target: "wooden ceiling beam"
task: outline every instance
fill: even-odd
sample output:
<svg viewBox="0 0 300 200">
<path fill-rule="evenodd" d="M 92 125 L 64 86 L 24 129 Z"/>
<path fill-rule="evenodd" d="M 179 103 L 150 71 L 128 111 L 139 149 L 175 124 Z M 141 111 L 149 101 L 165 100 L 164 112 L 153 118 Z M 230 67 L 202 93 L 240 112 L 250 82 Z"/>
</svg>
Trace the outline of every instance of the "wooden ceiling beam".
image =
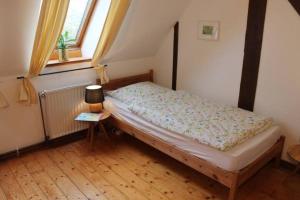
<svg viewBox="0 0 300 200">
<path fill-rule="evenodd" d="M 298 0 L 289 0 L 289 1 L 298 13 L 300 16 L 300 1 Z"/>
</svg>

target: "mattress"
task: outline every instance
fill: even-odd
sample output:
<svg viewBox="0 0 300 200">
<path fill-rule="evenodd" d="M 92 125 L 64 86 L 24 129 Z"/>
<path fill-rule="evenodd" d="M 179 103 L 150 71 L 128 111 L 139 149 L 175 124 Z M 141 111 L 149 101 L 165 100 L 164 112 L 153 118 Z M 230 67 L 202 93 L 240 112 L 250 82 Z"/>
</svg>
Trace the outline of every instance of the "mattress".
<svg viewBox="0 0 300 200">
<path fill-rule="evenodd" d="M 106 93 L 110 96 L 121 101 L 128 106 L 128 109 L 145 120 L 158 126 L 185 136 L 197 141 L 201 143 L 222 151 L 226 151 L 256 135 L 259 134 L 273 125 L 273 119 L 260 115 L 232 106 L 216 103 L 202 97 L 183 90 L 175 91 L 150 82 L 141 82 L 133 84 Z"/>
<path fill-rule="evenodd" d="M 120 120 L 124 121 L 152 136 L 156 137 L 189 153 L 197 157 L 205 160 L 216 166 L 228 171 L 237 171 L 244 168 L 255 160 L 275 144 L 280 137 L 280 130 L 278 126 L 274 125 L 263 132 L 255 136 L 243 143 L 235 146 L 229 150 L 224 152 L 200 143 L 188 137 L 165 129 L 153 124 L 133 113 L 128 109 L 127 105 L 116 99 L 111 97 L 106 97 L 105 108 L 111 112 L 116 117 Z"/>
</svg>

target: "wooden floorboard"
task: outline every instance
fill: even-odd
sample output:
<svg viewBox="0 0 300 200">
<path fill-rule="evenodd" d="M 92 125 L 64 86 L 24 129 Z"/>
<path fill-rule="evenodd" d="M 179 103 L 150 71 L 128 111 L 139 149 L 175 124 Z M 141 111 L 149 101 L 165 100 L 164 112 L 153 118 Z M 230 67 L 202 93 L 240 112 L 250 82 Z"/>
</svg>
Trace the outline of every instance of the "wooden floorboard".
<svg viewBox="0 0 300 200">
<path fill-rule="evenodd" d="M 25 200 L 26 198 L 24 191 L 23 191 L 15 177 L 8 166 L 4 164 L 5 165 L 0 165 L 0 186 L 6 196 L 7 199 L 12 200 Z"/>
<path fill-rule="evenodd" d="M 138 176 L 119 162 L 104 154 L 102 154 L 96 157 L 107 167 L 113 171 L 120 176 L 124 178 L 130 182 L 138 191 L 144 194 L 147 198 L 161 200 L 166 200 L 170 198 L 168 198 L 157 190 L 157 189 L 143 180 Z"/>
<path fill-rule="evenodd" d="M 69 160 L 64 158 L 60 153 L 58 153 L 56 149 L 53 149 L 48 152 L 47 151 L 48 155 L 55 163 L 67 176 L 79 189 L 88 199 L 92 199 L 99 200 L 101 199 L 106 200 L 105 196 L 99 191 L 97 189 L 78 169 L 71 164 Z"/>
<path fill-rule="evenodd" d="M 39 186 L 48 199 L 63 200 L 67 200 L 66 196 L 63 193 L 60 189 L 43 168 L 34 157 L 35 156 L 30 155 L 26 155 L 26 156 L 21 158 L 22 161 L 33 178 L 34 180 Z"/>
<path fill-rule="evenodd" d="M 6 196 L 4 192 L 1 188 L 0 186 L 0 200 L 7 200 Z"/>
<path fill-rule="evenodd" d="M 40 152 L 36 153 L 36 157 L 39 163 L 43 168 L 46 173 L 47 173 L 60 189 L 68 199 L 70 199 L 87 200 L 88 198 L 82 193 L 77 185 L 73 183 L 73 181 L 67 175 L 63 173 L 60 169 L 48 156 L 46 151 L 42 151 L 44 152 Z"/>
<path fill-rule="evenodd" d="M 134 199 L 138 200 L 149 199 L 146 194 L 145 194 L 137 189 L 130 180 L 122 176 L 121 176 L 115 172 L 109 167 L 104 164 L 98 156 L 97 153 L 93 152 L 88 154 L 83 155 L 79 152 L 81 151 L 76 151 L 77 155 L 87 162 L 99 173 L 103 175 L 106 179 L 107 180 L 119 190 L 125 194 L 129 199 Z"/>
<path fill-rule="evenodd" d="M 36 200 L 46 200 L 47 198 L 42 191 L 29 172 L 20 159 L 15 159 L 8 162 L 8 166 L 9 166 L 17 181 L 23 190 L 27 198 L 27 199 Z"/>
<path fill-rule="evenodd" d="M 199 182 L 195 181 L 194 174 L 192 174 L 193 170 L 186 170 L 187 168 L 174 160 L 155 151 L 151 148 L 146 148 L 143 154 L 137 149 L 133 149 L 132 146 L 130 148 L 126 145 L 118 152 L 126 158 L 131 160 L 138 166 L 142 166 L 141 170 L 143 171 L 147 170 L 148 172 L 160 177 L 160 179 L 165 181 L 165 183 L 161 183 L 162 185 L 166 184 L 173 187 L 172 191 L 179 187 L 184 189 L 184 190 L 176 192 L 175 196 L 180 195 L 186 196 L 189 195 L 191 199 L 223 199 L 220 192 L 217 198 L 216 195 L 211 195 L 212 191 L 211 190 L 217 188 L 211 188 L 211 184 L 215 182 L 207 177 L 201 177 L 201 187 L 199 187 Z M 159 154 L 152 156 L 150 155 L 155 152 Z M 207 187 L 203 187 L 204 184 Z M 183 194 L 178 194 L 180 192 Z M 183 168 L 179 167 L 183 166 Z M 157 159 L 162 158 L 164 159 Z"/>
<path fill-rule="evenodd" d="M 204 200 L 208 199 L 225 200 L 228 192 L 227 188 L 152 148 L 132 138 L 125 137 L 121 139 L 112 139 L 108 141 L 98 138 L 93 151 L 89 150 L 87 141 L 83 140 L 66 145 L 29 154 L 19 158 L 0 163 L 0 200 L 50 199 L 65 200 L 82 199 L 125 200 L 180 200 L 184 199 L 193 200 Z M 237 200 L 300 200 L 300 179 L 299 175 L 290 176 L 291 172 L 285 169 L 276 169 L 271 162 L 240 188 Z"/>
<path fill-rule="evenodd" d="M 99 154 L 104 151 L 103 155 L 108 155 L 108 157 L 115 159 L 118 164 L 119 161 L 119 164 L 130 170 L 143 180 L 152 185 L 158 190 L 159 190 L 171 199 L 180 197 L 184 198 L 188 195 L 191 200 L 196 199 L 194 200 L 210 198 L 209 194 L 205 191 L 203 189 L 199 189 L 199 187 L 195 187 L 186 179 L 177 179 L 177 177 L 172 175 L 170 171 L 164 166 L 159 166 L 157 167 L 148 165 L 153 161 L 150 157 L 141 155 L 136 151 L 129 152 L 128 149 L 121 146 L 115 150 L 114 146 L 102 145 L 100 142 L 99 147 Z M 178 187 L 185 189 L 183 190 L 177 190 Z M 112 151 L 114 151 L 113 154 L 108 154 Z M 159 187 L 163 184 L 165 187 Z M 164 190 L 160 189 L 163 188 Z"/>
<path fill-rule="evenodd" d="M 109 182 L 100 174 L 86 162 L 84 161 L 74 153 L 70 146 L 65 146 L 59 149 L 59 150 L 65 157 L 67 159 L 71 161 L 75 167 L 83 173 L 97 188 L 100 191 L 109 199 L 112 200 L 129 199 L 129 198 L 115 187 Z"/>
</svg>

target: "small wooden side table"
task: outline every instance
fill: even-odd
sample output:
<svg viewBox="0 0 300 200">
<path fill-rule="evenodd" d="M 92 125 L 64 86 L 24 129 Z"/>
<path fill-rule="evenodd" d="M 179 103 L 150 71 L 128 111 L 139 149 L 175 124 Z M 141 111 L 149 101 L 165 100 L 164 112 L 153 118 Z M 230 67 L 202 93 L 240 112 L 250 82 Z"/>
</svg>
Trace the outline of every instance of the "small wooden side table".
<svg viewBox="0 0 300 200">
<path fill-rule="evenodd" d="M 290 157 L 295 161 L 297 162 L 297 164 L 295 169 L 293 173 L 294 174 L 298 173 L 297 172 L 300 168 L 300 145 L 293 145 L 295 146 L 291 146 L 288 150 L 287 152 Z"/>
<path fill-rule="evenodd" d="M 92 150 L 94 146 L 95 134 L 96 134 L 95 129 L 96 126 L 99 125 L 99 128 L 106 138 L 109 139 L 108 134 L 103 124 L 103 122 L 111 116 L 111 113 L 108 111 L 104 109 L 100 114 L 99 112 L 100 117 L 99 119 L 91 118 L 92 119 L 86 118 L 82 118 L 84 119 L 79 118 L 80 114 L 76 119 L 78 121 L 87 122 L 89 123 L 89 127 L 88 131 L 87 138 L 90 144 Z M 88 113 L 81 113 L 81 115 L 84 114 L 90 114 Z"/>
</svg>

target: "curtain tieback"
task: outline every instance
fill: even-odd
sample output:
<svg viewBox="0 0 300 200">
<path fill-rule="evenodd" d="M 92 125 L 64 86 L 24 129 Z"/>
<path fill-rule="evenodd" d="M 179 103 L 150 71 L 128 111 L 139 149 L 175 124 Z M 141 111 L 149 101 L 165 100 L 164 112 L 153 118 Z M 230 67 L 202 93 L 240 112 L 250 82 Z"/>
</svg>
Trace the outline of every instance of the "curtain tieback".
<svg viewBox="0 0 300 200">
<path fill-rule="evenodd" d="M 32 77 L 34 76 L 27 75 L 22 81 L 20 92 L 19 101 L 22 103 L 29 104 L 27 105 L 33 104 L 37 104 L 37 96 L 36 91 L 30 80 L 31 76 Z"/>
<path fill-rule="evenodd" d="M 0 90 L 0 108 L 5 108 L 9 106 L 9 105 L 6 99 Z"/>
<path fill-rule="evenodd" d="M 101 84 L 105 84 L 109 82 L 109 78 L 107 74 L 106 68 L 102 65 L 97 65 L 95 68 L 96 71 L 100 80 Z"/>
</svg>

